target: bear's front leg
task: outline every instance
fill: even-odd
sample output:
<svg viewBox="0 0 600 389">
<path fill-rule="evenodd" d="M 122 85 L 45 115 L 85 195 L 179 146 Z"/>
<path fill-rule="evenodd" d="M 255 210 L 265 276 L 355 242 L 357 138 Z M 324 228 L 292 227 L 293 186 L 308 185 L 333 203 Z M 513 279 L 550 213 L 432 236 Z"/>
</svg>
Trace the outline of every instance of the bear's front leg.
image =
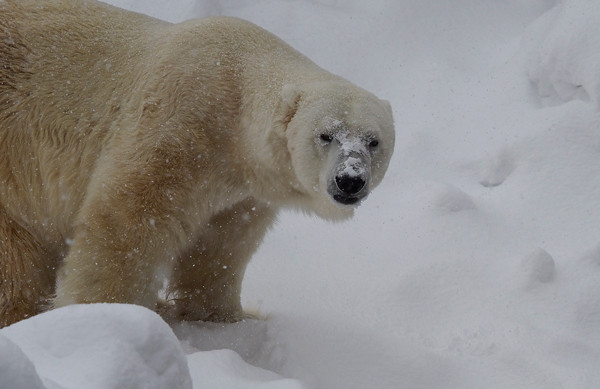
<svg viewBox="0 0 600 389">
<path fill-rule="evenodd" d="M 275 212 L 267 206 L 249 198 L 213 216 L 208 224 L 201 230 L 199 238 L 191 248 L 178 257 L 169 290 L 172 306 L 166 306 L 165 316 L 175 316 L 179 319 L 225 322 L 239 321 L 246 317 L 242 309 L 240 299 L 242 281 L 246 267 L 252 255 L 259 246 L 268 228 L 275 221 Z"/>
<path fill-rule="evenodd" d="M 102 174 L 103 179 L 90 186 L 91 195 L 86 200 L 80 212 L 69 251 L 59 271 L 54 306 L 58 307 L 74 303 L 114 302 L 137 304 L 156 309 L 157 293 L 172 268 L 174 258 L 189 245 L 190 237 L 194 235 L 198 224 L 194 217 L 194 210 L 190 208 L 190 188 L 186 187 L 188 180 L 161 177 L 158 172 L 152 175 L 148 168 L 144 173 L 124 174 L 125 167 L 117 170 L 120 174 Z"/>
<path fill-rule="evenodd" d="M 7 214 L 0 205 L 0 328 L 34 315 L 42 311 L 45 307 L 53 291 L 55 276 L 55 268 L 58 263 L 58 256 L 45 249 L 41 241 Z"/>
</svg>

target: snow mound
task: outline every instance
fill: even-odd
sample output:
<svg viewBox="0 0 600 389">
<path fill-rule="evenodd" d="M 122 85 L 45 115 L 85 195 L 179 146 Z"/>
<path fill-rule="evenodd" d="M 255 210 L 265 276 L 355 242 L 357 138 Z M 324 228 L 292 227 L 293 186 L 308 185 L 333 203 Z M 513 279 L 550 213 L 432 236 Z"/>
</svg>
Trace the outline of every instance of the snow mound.
<svg viewBox="0 0 600 389">
<path fill-rule="evenodd" d="M 548 252 L 540 248 L 525 257 L 522 262 L 522 266 L 529 280 L 530 284 L 543 283 L 549 283 L 555 278 L 555 260 Z"/>
<path fill-rule="evenodd" d="M 20 388 L 39 389 L 44 387 L 39 376 L 38 376 L 32 363 L 18 346 L 5 337 L 0 335 L 0 388 Z"/>
<path fill-rule="evenodd" d="M 439 208 L 448 212 L 458 212 L 473 209 L 477 209 L 475 204 L 470 196 L 460 189 L 456 187 L 451 185 L 447 185 L 444 189 L 439 195 L 436 202 Z"/>
<path fill-rule="evenodd" d="M 566 0 L 545 14 L 545 15 L 531 26 L 523 41 L 525 46 L 530 52 L 528 67 L 529 76 L 542 102 L 548 105 L 555 105 L 575 99 L 586 101 L 592 100 L 596 105 L 600 104 L 600 23 L 600 3 L 587 0 Z"/>
<path fill-rule="evenodd" d="M 495 187 L 501 185 L 510 175 L 514 169 L 514 157 L 508 151 L 504 150 L 486 163 L 481 170 L 481 178 L 478 182 L 483 186 L 489 188 Z"/>
<path fill-rule="evenodd" d="M 19 374 L 0 375 L 0 388 L 41 388 L 40 376 L 48 388 L 79 389 L 135 388 L 152 389 L 192 389 L 192 384 L 185 356 L 177 339 L 168 325 L 155 313 L 140 306 L 112 304 L 95 304 L 70 306 L 42 314 L 0 330 L 0 371 L 11 368 Z M 39 378 L 35 374 L 31 362 L 36 367 Z M 3 357 L 7 353 L 13 354 L 11 358 Z M 18 386 L 19 382 L 28 384 Z"/>
</svg>

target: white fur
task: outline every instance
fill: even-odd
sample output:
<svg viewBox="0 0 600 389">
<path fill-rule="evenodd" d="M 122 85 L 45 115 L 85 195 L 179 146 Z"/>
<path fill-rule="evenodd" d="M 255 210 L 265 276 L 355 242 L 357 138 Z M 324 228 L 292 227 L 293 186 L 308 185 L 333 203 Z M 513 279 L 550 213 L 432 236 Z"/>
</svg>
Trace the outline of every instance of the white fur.
<svg viewBox="0 0 600 389">
<path fill-rule="evenodd" d="M 343 79 L 326 72 L 273 35 L 248 22 L 232 18 L 213 18 L 172 25 L 92 1 L 48 0 L 41 8 L 36 0 L 8 0 L 0 5 L 0 35 L 0 51 L 13 66 L 0 68 L 0 151 L 5 162 L 0 171 L 0 240 L 11 242 L 0 258 L 1 270 L 15 280 L 16 287 L 0 286 L 0 316 L 5 324 L 38 311 L 42 301 L 53 293 L 50 280 L 58 276 L 54 306 L 86 302 L 127 302 L 153 307 L 164 276 L 172 273 L 168 293 L 174 303 L 160 306 L 164 313 L 186 319 L 236 320 L 244 316 L 240 304 L 241 282 L 245 267 L 281 207 L 292 207 L 333 221 L 351 217 L 354 207 L 335 200 L 337 174 L 365 178 L 361 199 L 383 179 L 395 143 L 390 105 Z M 31 279 L 45 279 L 32 298 L 20 292 Z M 372 138 L 380 141 L 376 149 L 367 147 Z M 331 134 L 331 143 L 321 140 L 323 133 Z M 24 231 L 12 231 L 11 225 L 22 226 Z"/>
</svg>

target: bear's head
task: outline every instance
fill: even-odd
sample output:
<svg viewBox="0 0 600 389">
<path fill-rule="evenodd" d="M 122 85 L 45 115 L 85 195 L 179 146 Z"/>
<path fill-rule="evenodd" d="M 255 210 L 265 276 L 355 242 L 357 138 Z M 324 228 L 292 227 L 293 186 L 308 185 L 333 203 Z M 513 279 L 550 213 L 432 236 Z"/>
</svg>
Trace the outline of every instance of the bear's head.
<svg viewBox="0 0 600 389">
<path fill-rule="evenodd" d="M 304 210 L 313 211 L 325 219 L 334 220 L 345 219 L 352 216 L 355 209 L 381 181 L 386 171 L 394 148 L 395 136 L 391 108 L 388 102 L 379 99 L 368 92 L 345 81 L 336 79 L 309 83 L 300 85 L 284 85 L 282 92 L 282 100 L 286 137 L 289 155 L 295 176 L 308 200 Z"/>
</svg>

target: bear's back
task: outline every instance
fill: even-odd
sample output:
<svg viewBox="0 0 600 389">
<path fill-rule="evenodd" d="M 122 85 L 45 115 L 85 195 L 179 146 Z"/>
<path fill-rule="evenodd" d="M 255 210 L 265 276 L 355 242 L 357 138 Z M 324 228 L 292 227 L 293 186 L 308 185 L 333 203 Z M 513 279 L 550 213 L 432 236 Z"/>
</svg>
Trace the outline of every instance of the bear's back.
<svg viewBox="0 0 600 389">
<path fill-rule="evenodd" d="M 131 94 L 131 89 L 140 73 L 135 66 L 148 51 L 145 46 L 151 31 L 160 30 L 159 26 L 168 24 L 149 17 L 128 12 L 95 1 L 57 0 L 42 1 L 32 0 L 0 0 L 0 155 L 0 207 L 19 220 L 29 220 L 28 225 L 63 214 L 70 224 L 72 211 L 81 203 L 85 187 L 110 132 Z"/>
<path fill-rule="evenodd" d="M 142 47 L 147 41 L 148 32 L 156 30 L 156 26 L 163 22 L 138 14 L 127 12 L 98 2 L 58 0 L 40 2 L 35 0 L 8 0 L 0 3 L 0 86 L 5 96 L 13 96 L 16 101 L 21 102 L 32 97 L 32 90 L 38 97 L 51 97 L 55 102 L 63 98 L 65 106 L 78 106 L 82 95 L 96 97 L 98 102 L 106 102 L 108 97 L 104 87 L 107 80 L 129 79 L 134 76 L 128 63 L 134 63 L 146 48 Z M 0 105 L 0 110 L 5 113 L 10 107 Z"/>
</svg>

